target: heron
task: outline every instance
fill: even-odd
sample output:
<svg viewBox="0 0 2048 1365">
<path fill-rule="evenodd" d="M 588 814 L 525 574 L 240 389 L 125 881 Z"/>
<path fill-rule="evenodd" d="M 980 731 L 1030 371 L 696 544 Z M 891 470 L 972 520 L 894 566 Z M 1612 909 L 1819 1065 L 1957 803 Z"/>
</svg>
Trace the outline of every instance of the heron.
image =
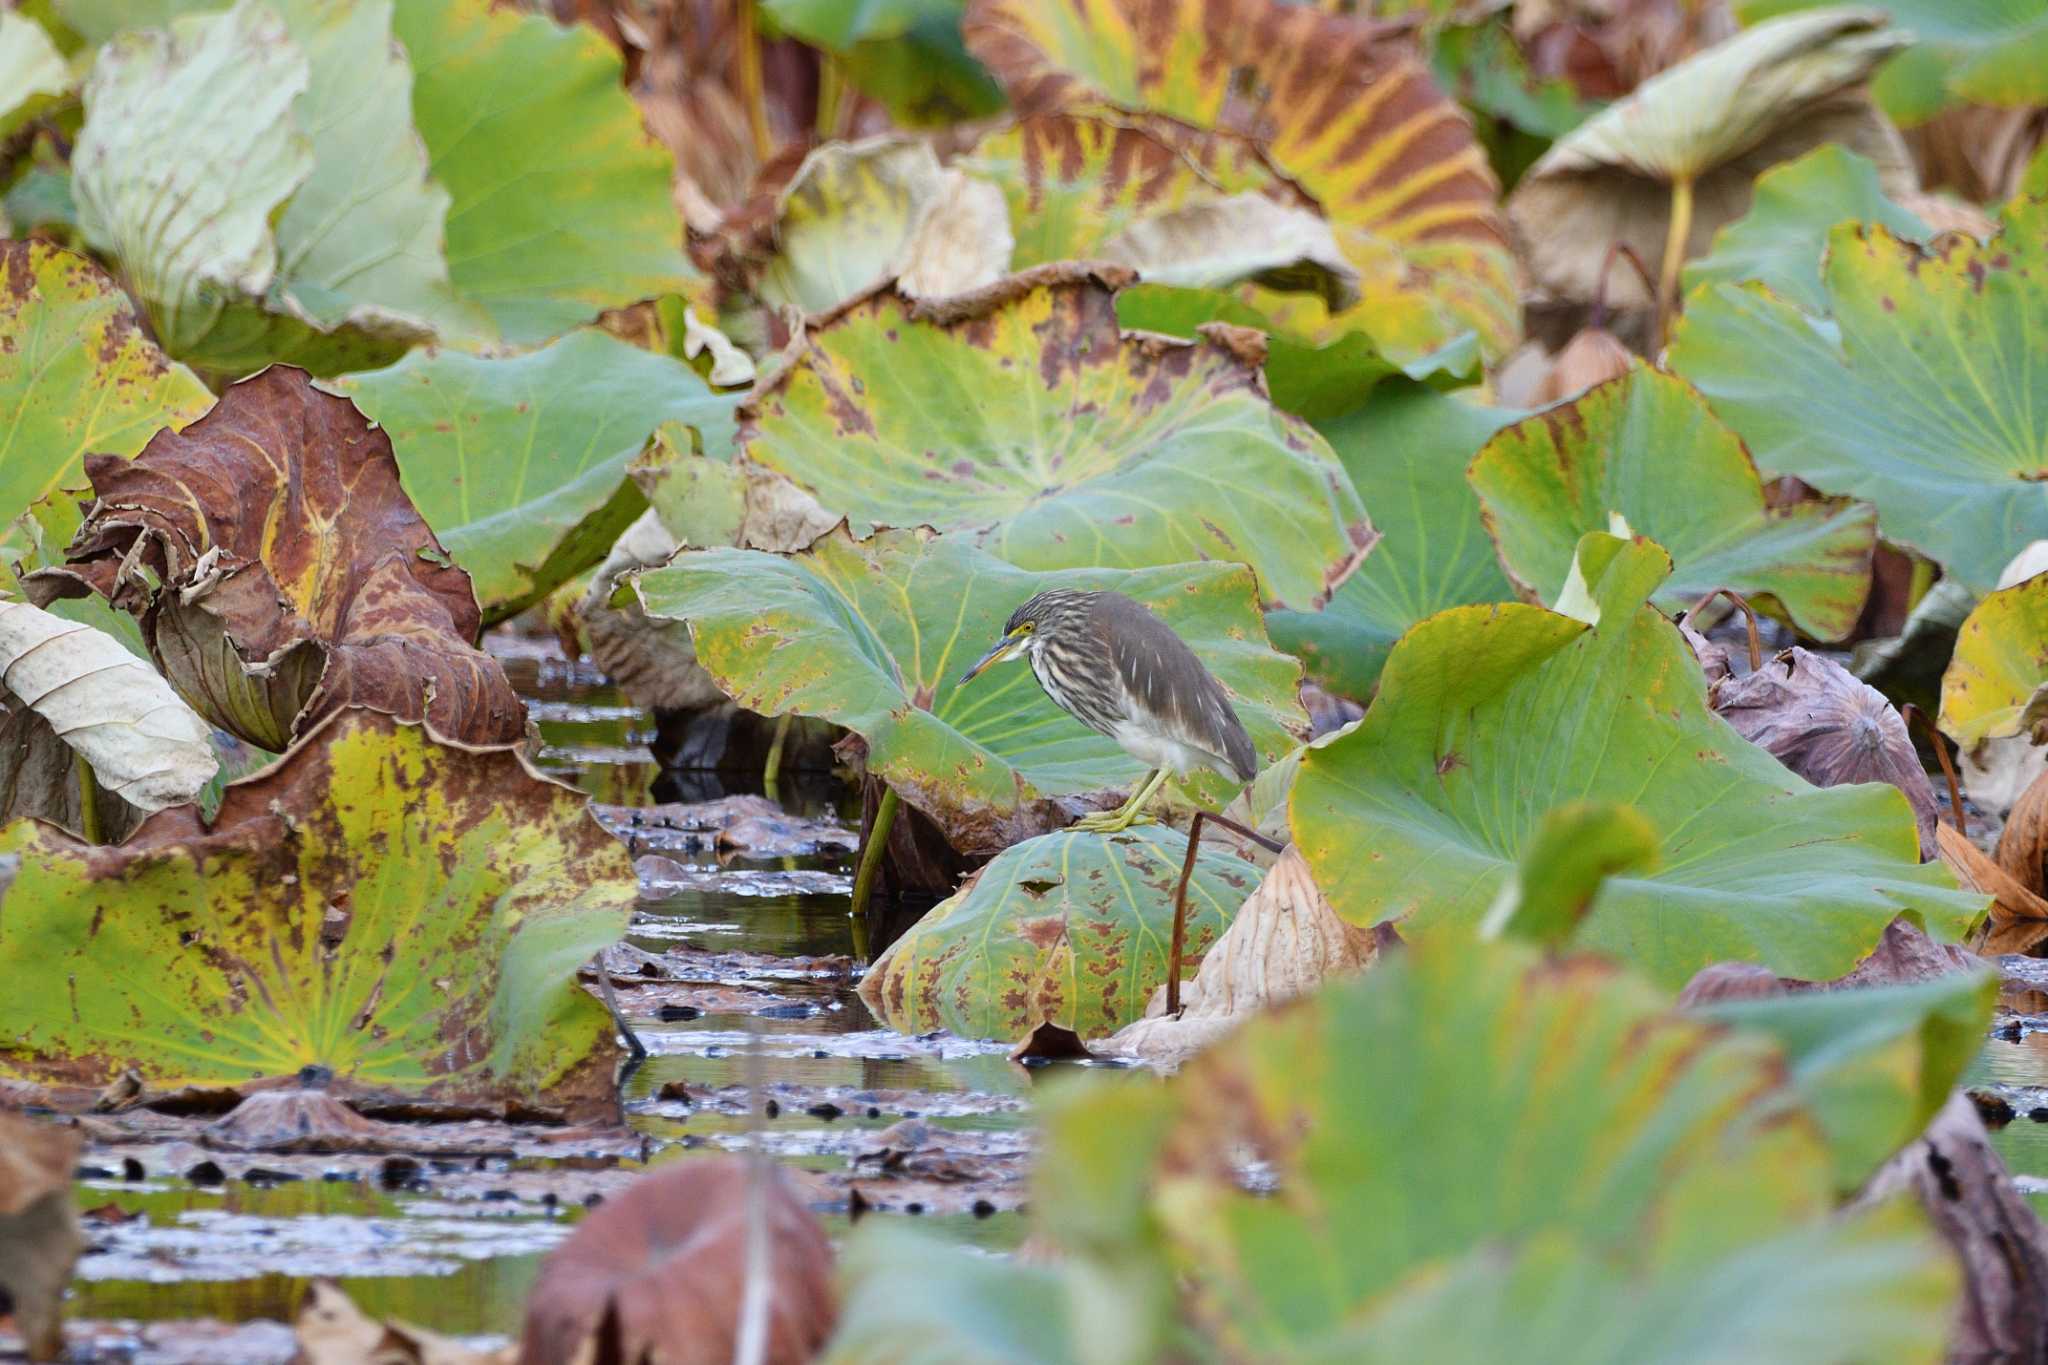
<svg viewBox="0 0 2048 1365">
<path fill-rule="evenodd" d="M 1144 605 L 1118 592 L 1052 589 L 1036 594 L 1011 614 L 1001 638 L 959 679 L 962 686 L 995 664 L 1024 656 L 1048 698 L 1084 725 L 1111 738 L 1151 771 L 1120 809 L 1083 816 L 1072 828 L 1101 833 L 1118 832 L 1146 818 L 1142 810 L 1169 776 L 1183 777 L 1203 767 L 1249 782 L 1258 768 L 1254 748 L 1222 684 L 1172 628 Z"/>
</svg>

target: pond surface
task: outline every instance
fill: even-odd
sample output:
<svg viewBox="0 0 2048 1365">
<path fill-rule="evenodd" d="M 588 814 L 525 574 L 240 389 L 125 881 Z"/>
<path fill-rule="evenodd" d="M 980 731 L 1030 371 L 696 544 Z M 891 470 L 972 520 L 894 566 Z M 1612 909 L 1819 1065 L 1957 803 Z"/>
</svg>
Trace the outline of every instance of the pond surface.
<svg viewBox="0 0 2048 1365">
<path fill-rule="evenodd" d="M 879 1026 L 856 995 L 846 852 L 736 859 L 672 839 L 649 845 L 666 863 L 642 857 L 643 893 L 627 942 L 684 979 L 639 983 L 630 964 L 613 967 L 622 1010 L 650 1053 L 624 1086 L 630 1134 L 558 1152 L 536 1140 L 497 1154 L 447 1159 L 219 1153 L 193 1144 L 199 1121 L 142 1145 L 98 1141 L 87 1153 L 76 1192 L 89 1239 L 67 1315 L 96 1323 L 74 1334 L 74 1359 L 230 1365 L 290 1359 L 290 1334 L 278 1328 L 191 1328 L 180 1321 L 288 1322 L 312 1277 L 333 1276 L 363 1310 L 465 1337 L 513 1336 L 541 1259 L 593 1202 L 613 1194 L 649 1166 L 750 1145 L 750 1082 L 768 1097 L 760 1145 L 789 1168 L 836 1238 L 848 1229 L 856 1186 L 871 1216 L 918 1216 L 980 1246 L 1007 1250 L 1021 1239 L 1030 1091 L 1043 1072 L 1010 1061 L 1004 1049 L 942 1035 L 907 1037 Z M 523 639 L 494 640 L 545 741 L 538 766 L 610 806 L 646 806 L 661 790 L 650 716 L 625 702 L 597 671 Z M 790 815 L 857 825 L 858 809 L 840 783 L 817 773 L 785 775 L 776 786 Z M 688 778 L 690 799 L 761 791 L 759 775 Z M 885 1172 L 877 1158 L 907 1142 L 916 1154 Z"/>
</svg>

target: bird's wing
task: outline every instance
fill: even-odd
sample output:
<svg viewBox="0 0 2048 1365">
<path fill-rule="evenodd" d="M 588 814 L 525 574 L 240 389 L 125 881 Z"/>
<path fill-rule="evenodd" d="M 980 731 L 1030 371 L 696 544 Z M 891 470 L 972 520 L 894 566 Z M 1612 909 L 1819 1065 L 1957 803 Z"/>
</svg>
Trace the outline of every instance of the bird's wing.
<svg viewBox="0 0 2048 1365">
<path fill-rule="evenodd" d="M 1126 694 L 1170 739 L 1212 755 L 1246 782 L 1256 775 L 1257 761 L 1253 746 L 1223 687 L 1192 650 L 1166 623 L 1143 605 L 1126 598 L 1105 596 L 1096 606 L 1094 625 L 1101 631 Z"/>
</svg>

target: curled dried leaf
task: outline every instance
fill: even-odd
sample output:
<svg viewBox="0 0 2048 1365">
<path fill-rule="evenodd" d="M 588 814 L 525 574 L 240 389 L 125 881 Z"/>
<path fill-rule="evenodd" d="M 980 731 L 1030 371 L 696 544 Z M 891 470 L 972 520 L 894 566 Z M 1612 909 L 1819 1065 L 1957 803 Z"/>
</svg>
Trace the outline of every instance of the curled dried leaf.
<svg viewBox="0 0 2048 1365">
<path fill-rule="evenodd" d="M 2032 781 L 2009 812 L 1996 847 L 1996 863 L 2013 879 L 2037 895 L 2048 893 L 2048 876 L 2044 876 L 2044 868 L 2048 868 L 2048 773 Z"/>
<path fill-rule="evenodd" d="M 1897 709 L 1882 695 L 1827 658 L 1795 646 L 1744 677 L 1717 680 L 1709 697 L 1713 708 L 1740 733 L 1817 786 L 1880 781 L 1897 786 L 1913 808 L 1923 859 L 1934 856 L 1936 809 L 1933 789 Z"/>
<path fill-rule="evenodd" d="M 1951 825 L 1941 821 L 1936 830 L 1939 855 L 1963 887 L 1993 897 L 1990 914 L 1971 946 L 1977 951 L 1989 954 L 2026 953 L 2048 939 L 2048 901 L 2016 881 Z"/>
<path fill-rule="evenodd" d="M 43 601 L 93 591 L 137 615 L 155 660 L 179 692 L 213 723 L 274 752 L 345 706 L 366 706 L 406 720 L 428 719 L 446 737 L 472 743 L 505 743 L 524 737 L 524 711 L 499 663 L 473 646 L 481 618 L 467 575 L 451 563 L 403 490 L 389 439 L 345 399 L 317 391 L 303 370 L 275 366 L 230 388 L 209 414 L 180 432 L 160 431 L 134 461 L 92 456 L 86 466 L 98 499 L 71 547 L 68 566 L 30 574 L 26 586 Z"/>
<path fill-rule="evenodd" d="M 766 1223 L 768 1294 L 765 1365 L 798 1365 L 809 1360 L 831 1331 L 837 1313 L 831 1246 L 822 1229 L 777 1168 L 727 1157 L 687 1160 L 647 1175 L 582 1222 L 571 1237 L 544 1260 L 529 1302 L 518 1358 L 521 1365 L 552 1365 L 582 1359 L 596 1337 L 596 1365 L 727 1365 L 735 1356 L 741 1310 L 749 1289 L 749 1221 Z"/>
</svg>

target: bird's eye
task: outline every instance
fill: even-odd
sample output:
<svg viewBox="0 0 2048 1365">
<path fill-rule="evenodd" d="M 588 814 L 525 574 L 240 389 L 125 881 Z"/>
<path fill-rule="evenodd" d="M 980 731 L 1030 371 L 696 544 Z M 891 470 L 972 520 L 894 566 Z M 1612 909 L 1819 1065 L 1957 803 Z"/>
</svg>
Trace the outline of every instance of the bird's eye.
<svg viewBox="0 0 2048 1365">
<path fill-rule="evenodd" d="M 1034 631 L 1034 623 L 1028 620 L 1018 626 L 1017 634 L 1028 636 Z"/>
</svg>

